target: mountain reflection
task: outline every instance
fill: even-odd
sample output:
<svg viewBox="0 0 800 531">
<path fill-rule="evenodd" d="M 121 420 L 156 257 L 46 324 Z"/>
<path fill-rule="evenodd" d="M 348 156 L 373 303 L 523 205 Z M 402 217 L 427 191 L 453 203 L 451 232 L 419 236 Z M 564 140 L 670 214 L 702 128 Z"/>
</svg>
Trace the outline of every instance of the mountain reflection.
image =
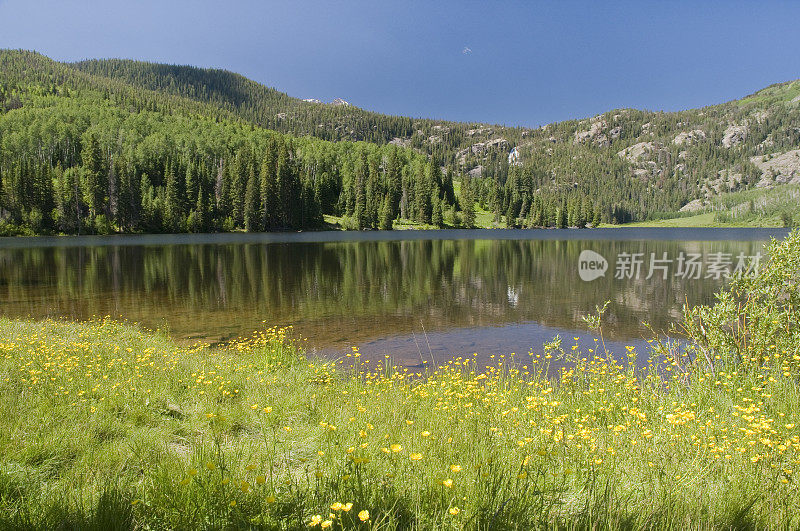
<svg viewBox="0 0 800 531">
<path fill-rule="evenodd" d="M 614 279 L 614 259 L 622 253 L 642 253 L 646 263 L 652 253 L 676 258 L 682 253 L 721 253 L 753 255 L 763 248 L 763 242 L 488 240 L 414 240 L 311 243 L 227 244 L 55 247 L 0 249 L 0 312 L 11 317 L 59 317 L 79 319 L 108 315 L 136 322 L 150 328 L 165 328 L 178 339 L 226 340 L 270 325 L 294 325 L 296 332 L 321 352 L 332 352 L 384 338 L 470 329 L 470 333 L 492 326 L 497 353 L 506 351 L 498 326 L 532 323 L 560 331 L 585 330 L 581 317 L 610 299 L 605 331 L 608 338 L 622 341 L 646 335 L 643 320 L 662 330 L 679 317 L 682 304 L 709 303 L 724 281 L 716 278 L 682 279 L 671 272 L 666 280 L 658 274 L 646 280 L 647 263 L 638 278 Z M 578 255 L 588 248 L 607 258 L 610 266 L 604 277 L 586 283 L 578 277 Z"/>
</svg>

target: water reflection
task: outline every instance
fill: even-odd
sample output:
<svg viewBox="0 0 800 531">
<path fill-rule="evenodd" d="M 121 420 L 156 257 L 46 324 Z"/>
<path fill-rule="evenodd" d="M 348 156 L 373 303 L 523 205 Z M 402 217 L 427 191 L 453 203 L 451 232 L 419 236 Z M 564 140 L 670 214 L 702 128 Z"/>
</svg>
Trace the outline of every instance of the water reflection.
<svg viewBox="0 0 800 531">
<path fill-rule="evenodd" d="M 430 355 L 508 353 L 541 346 L 542 339 L 560 332 L 565 338 L 585 329 L 580 317 L 607 300 L 612 301 L 607 314 L 606 333 L 610 340 L 629 341 L 645 336 L 644 320 L 661 330 L 679 317 L 682 304 L 709 303 L 724 281 L 715 278 L 685 279 L 674 276 L 646 278 L 646 264 L 639 278 L 614 279 L 614 259 L 623 252 L 676 258 L 682 253 L 720 253 L 753 255 L 763 248 L 764 241 L 691 241 L 691 234 L 676 232 L 675 240 L 418 240 L 192 244 L 189 236 L 179 245 L 98 245 L 0 248 L 0 311 L 7 316 L 85 318 L 108 315 L 135 321 L 151 328 L 166 328 L 179 339 L 226 340 L 268 325 L 292 325 L 320 353 L 333 356 L 359 344 L 366 355 L 381 357 L 387 353 L 411 365 Z M 578 255 L 588 248 L 608 258 L 610 264 L 605 276 L 586 283 L 578 276 Z M 429 346 L 432 334 L 437 347 Z"/>
</svg>

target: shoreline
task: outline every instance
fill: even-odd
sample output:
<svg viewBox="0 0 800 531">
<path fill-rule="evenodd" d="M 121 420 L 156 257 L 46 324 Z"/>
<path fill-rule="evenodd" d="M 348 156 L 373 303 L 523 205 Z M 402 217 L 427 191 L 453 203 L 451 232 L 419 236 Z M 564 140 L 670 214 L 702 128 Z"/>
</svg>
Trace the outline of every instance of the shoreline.
<svg viewBox="0 0 800 531">
<path fill-rule="evenodd" d="M 783 239 L 791 232 L 790 228 L 738 227 L 673 227 L 615 226 L 617 227 L 548 229 L 439 229 L 375 231 L 320 231 L 248 233 L 242 232 L 218 233 L 138 234 L 50 236 L 22 236 L 0 237 L 0 249 L 9 248 L 101 246 L 135 246 L 140 245 L 155 246 L 170 245 L 302 243 L 395 241 L 430 240 L 589 240 L 600 239 L 616 241 L 639 240 L 675 240 L 675 231 L 687 231 L 691 233 L 690 241 L 718 241 Z"/>
</svg>

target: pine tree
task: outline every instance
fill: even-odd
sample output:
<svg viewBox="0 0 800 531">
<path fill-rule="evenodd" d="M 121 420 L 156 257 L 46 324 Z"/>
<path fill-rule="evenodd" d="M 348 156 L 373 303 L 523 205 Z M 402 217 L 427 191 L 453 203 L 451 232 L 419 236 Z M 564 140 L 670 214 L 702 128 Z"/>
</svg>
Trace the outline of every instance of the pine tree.
<svg viewBox="0 0 800 531">
<path fill-rule="evenodd" d="M 442 187 L 443 197 L 448 205 L 456 205 L 456 200 L 455 193 L 453 183 L 452 171 L 448 168 L 444 174 Z"/>
<path fill-rule="evenodd" d="M 292 145 L 282 142 L 279 147 L 277 167 L 277 190 L 280 206 L 279 227 L 284 228 L 297 228 L 302 214 L 302 207 L 301 198 L 302 190 L 297 168 L 293 160 Z"/>
<path fill-rule="evenodd" d="M 80 234 L 80 225 L 81 221 L 80 208 L 80 195 L 77 180 L 77 169 L 73 167 L 66 170 L 62 170 L 60 164 L 56 168 L 56 177 L 58 184 L 57 204 L 58 214 L 58 229 L 68 234 Z"/>
<path fill-rule="evenodd" d="M 53 184 L 53 175 L 54 171 L 47 165 L 43 165 L 37 173 L 36 194 L 36 203 L 41 215 L 41 223 L 42 230 L 49 232 L 53 227 L 53 211 L 55 207 L 55 196 Z"/>
<path fill-rule="evenodd" d="M 513 204 L 510 202 L 506 211 L 506 226 L 509 228 L 516 228 L 516 217 L 515 219 Z"/>
<path fill-rule="evenodd" d="M 402 178 L 398 155 L 397 148 L 393 147 L 389 153 L 388 159 L 386 165 L 386 178 L 388 186 L 388 192 L 390 200 L 391 212 L 392 217 L 396 217 L 399 212 L 399 204 L 403 193 L 402 186 Z"/>
<path fill-rule="evenodd" d="M 168 164 L 165 174 L 166 185 L 164 207 L 164 228 L 169 232 L 182 232 L 182 211 L 181 206 L 183 197 L 178 180 L 171 164 Z"/>
<path fill-rule="evenodd" d="M 230 215 L 231 204 L 230 199 L 230 180 L 228 167 L 229 165 L 224 158 L 220 158 L 217 168 L 217 173 L 214 187 L 217 216 L 219 221 Z"/>
<path fill-rule="evenodd" d="M 105 204 L 105 196 L 107 189 L 106 177 L 107 173 L 105 161 L 100 146 L 99 142 L 95 134 L 90 131 L 84 140 L 83 147 L 81 154 L 83 171 L 84 189 L 84 198 L 89 207 L 91 216 L 96 216 L 102 211 Z"/>
<path fill-rule="evenodd" d="M 234 223 L 241 228 L 244 224 L 245 196 L 246 192 L 247 180 L 249 172 L 248 166 L 249 160 L 247 149 L 242 147 L 237 153 L 234 159 L 231 178 L 232 178 L 231 185 L 232 213 Z"/>
<path fill-rule="evenodd" d="M 130 230 L 131 226 L 132 211 L 132 193 L 127 160 L 124 155 L 120 154 L 115 156 L 113 161 L 115 181 L 115 193 L 110 195 L 116 195 L 115 200 L 111 201 L 111 207 L 112 219 L 120 231 L 126 232 Z"/>
<path fill-rule="evenodd" d="M 266 150 L 265 157 L 261 165 L 260 172 L 260 205 L 262 221 L 261 222 L 261 230 L 268 230 L 276 225 L 277 200 L 275 191 L 276 183 L 277 151 L 277 145 L 273 138 L 269 143 Z"/>
<path fill-rule="evenodd" d="M 380 211 L 379 230 L 391 230 L 393 226 L 392 205 L 391 194 L 387 193 L 384 198 Z"/>
<path fill-rule="evenodd" d="M 596 204 L 594 210 L 592 222 L 593 227 L 597 228 L 601 223 L 601 209 L 599 204 Z"/>
<path fill-rule="evenodd" d="M 558 208 L 556 212 L 557 212 L 556 217 L 556 228 L 566 228 L 568 223 L 567 210 L 566 204 L 562 203 Z"/>
<path fill-rule="evenodd" d="M 203 190 L 199 187 L 195 204 L 195 213 L 197 217 L 197 232 L 208 232 L 208 214 L 207 203 L 204 198 Z"/>
<path fill-rule="evenodd" d="M 256 175 L 254 166 L 251 164 L 249 168 L 245 197 L 245 210 L 244 217 L 245 229 L 250 232 L 259 230 L 261 221 L 260 204 L 260 180 Z"/>
<path fill-rule="evenodd" d="M 472 184 L 469 177 L 465 176 L 462 180 L 461 193 L 461 201 L 460 199 L 463 215 L 463 224 L 465 228 L 473 228 L 475 224 L 474 197 L 472 189 Z"/>
<path fill-rule="evenodd" d="M 197 196 L 198 190 L 198 178 L 196 165 L 191 160 L 187 165 L 186 169 L 184 191 L 185 189 L 185 199 L 183 207 L 184 211 L 188 210 Z"/>
<path fill-rule="evenodd" d="M 367 227 L 366 194 L 367 164 L 366 155 L 365 151 L 361 151 L 355 170 L 354 181 L 354 204 L 353 215 L 359 230 Z"/>
<path fill-rule="evenodd" d="M 431 199 L 432 205 L 432 224 L 439 228 L 444 227 L 444 218 L 442 205 L 443 201 L 441 200 L 436 192 L 434 192 Z"/>
<path fill-rule="evenodd" d="M 415 187 L 415 204 L 417 221 L 424 223 L 431 223 L 432 210 L 431 199 L 432 188 L 431 183 L 431 172 L 426 170 L 424 166 L 420 164 L 417 169 Z"/>
</svg>

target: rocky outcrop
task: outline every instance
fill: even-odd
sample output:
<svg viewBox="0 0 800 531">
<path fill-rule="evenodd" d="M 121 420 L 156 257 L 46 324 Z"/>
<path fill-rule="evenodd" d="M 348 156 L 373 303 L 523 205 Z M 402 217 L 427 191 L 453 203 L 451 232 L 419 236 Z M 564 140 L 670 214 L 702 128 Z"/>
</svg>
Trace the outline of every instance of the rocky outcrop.
<svg viewBox="0 0 800 531">
<path fill-rule="evenodd" d="M 691 212 L 698 211 L 703 209 L 705 205 L 705 201 L 702 199 L 694 199 L 679 209 L 680 212 Z"/>
<path fill-rule="evenodd" d="M 672 141 L 673 144 L 677 146 L 692 145 L 706 139 L 706 134 L 703 130 L 699 129 L 695 129 L 693 130 L 679 133 Z"/>
<path fill-rule="evenodd" d="M 463 149 L 456 153 L 456 158 L 460 164 L 464 164 L 468 155 L 472 154 L 473 155 L 480 156 L 494 149 L 505 151 L 509 150 L 509 142 L 503 138 L 499 138 L 483 142 L 478 142 L 467 148 Z"/>
<path fill-rule="evenodd" d="M 598 147 L 604 147 L 610 145 L 610 142 L 608 138 L 604 133 L 607 127 L 607 122 L 604 120 L 595 118 L 593 119 L 589 129 L 584 131 L 575 131 L 574 142 L 577 144 L 582 144 L 591 143 Z"/>
<path fill-rule="evenodd" d="M 487 149 L 496 148 L 507 150 L 509 145 L 509 143 L 506 139 L 502 138 L 499 138 L 492 140 L 485 143 Z"/>
<path fill-rule="evenodd" d="M 479 128 L 467 130 L 467 135 L 471 137 L 478 135 L 490 135 L 494 132 L 491 128 L 485 127 L 481 127 Z"/>
<path fill-rule="evenodd" d="M 480 178 L 482 174 L 482 169 L 484 168 L 480 165 L 475 168 L 471 169 L 468 173 L 471 179 L 472 178 Z"/>
<path fill-rule="evenodd" d="M 635 163 L 645 159 L 648 155 L 656 150 L 657 146 L 652 142 L 640 142 L 624 149 L 618 152 L 618 156 L 627 160 L 630 162 Z"/>
<path fill-rule="evenodd" d="M 738 145 L 746 140 L 748 133 L 748 128 L 744 125 L 734 125 L 732 124 L 727 127 L 723 135 L 721 143 L 723 147 L 729 148 Z"/>
<path fill-rule="evenodd" d="M 780 154 L 751 157 L 750 161 L 762 171 L 761 178 L 757 184 L 758 187 L 769 187 L 778 184 L 793 184 L 800 183 L 800 149 L 796 149 Z"/>
<path fill-rule="evenodd" d="M 350 106 L 351 104 L 345 100 L 341 98 L 335 98 L 331 103 L 332 106 Z"/>
<path fill-rule="evenodd" d="M 411 144 L 411 140 L 398 137 L 394 137 L 393 139 L 389 141 L 389 144 L 395 145 L 403 147 L 409 147 Z"/>
<path fill-rule="evenodd" d="M 718 195 L 718 194 L 735 191 L 739 189 L 743 180 L 743 175 L 740 173 L 727 170 L 720 170 L 717 175 L 717 178 L 707 181 L 704 186 L 708 196 Z"/>
</svg>

